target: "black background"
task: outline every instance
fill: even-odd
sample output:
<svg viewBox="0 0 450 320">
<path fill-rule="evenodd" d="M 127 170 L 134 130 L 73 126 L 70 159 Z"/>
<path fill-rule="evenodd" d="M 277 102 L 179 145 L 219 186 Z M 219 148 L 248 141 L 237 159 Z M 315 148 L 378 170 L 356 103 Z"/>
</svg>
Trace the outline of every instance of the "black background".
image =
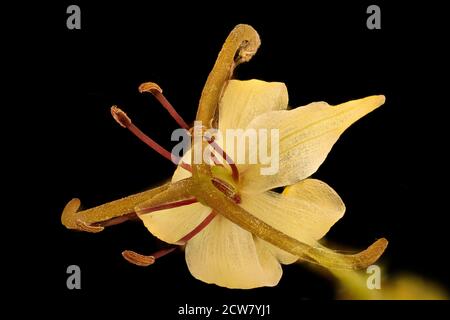
<svg viewBox="0 0 450 320">
<path fill-rule="evenodd" d="M 120 298 L 143 300 L 150 311 L 164 308 L 167 317 L 175 316 L 178 305 L 191 304 L 270 303 L 275 311 L 295 310 L 302 300 L 332 299 L 335 295 L 333 282 L 303 265 L 284 266 L 284 276 L 277 287 L 252 290 L 229 290 L 195 280 L 187 269 L 182 251 L 166 257 L 149 268 L 140 268 L 126 263 L 120 255 L 121 250 L 131 249 L 148 254 L 162 245 L 139 223 L 125 223 L 95 235 L 70 231 L 61 226 L 60 215 L 66 202 L 77 196 L 87 208 L 155 186 L 172 176 L 173 166 L 111 120 L 109 109 L 112 104 L 119 104 L 143 131 L 167 148 L 171 149 L 170 135 L 176 124 L 151 96 L 138 94 L 137 87 L 144 81 L 154 81 L 161 85 L 167 97 L 187 121 L 193 121 L 203 84 L 229 31 L 238 23 L 250 23 L 260 34 L 263 43 L 253 61 L 238 67 L 236 78 L 286 82 L 292 107 L 322 100 L 335 104 L 374 94 L 384 94 L 387 100 L 385 105 L 354 124 L 338 141 L 324 164 L 314 176 L 328 183 L 341 195 L 348 208 L 344 218 L 335 225 L 327 236 L 330 241 L 354 248 L 364 248 L 381 236 L 391 241 L 382 261 L 390 275 L 406 270 L 449 287 L 445 260 L 447 241 L 445 187 L 439 185 L 443 180 L 445 123 L 444 112 L 448 102 L 440 98 L 445 86 L 444 34 L 438 7 L 376 2 L 382 10 L 382 30 L 367 30 L 365 9 L 371 2 L 332 4 L 324 2 L 288 4 L 278 1 L 269 4 L 226 2 L 205 4 L 183 3 L 129 2 L 118 4 L 78 1 L 81 8 L 82 30 L 66 30 L 67 3 L 14 9 L 19 18 L 9 25 L 11 38 L 20 49 L 19 62 L 10 62 L 27 73 L 26 78 L 19 72 L 9 79 L 19 88 L 12 111 L 19 111 L 15 118 L 27 136 L 23 139 L 9 139 L 21 168 L 16 170 L 20 178 L 15 194 L 24 194 L 18 205 L 32 205 L 19 215 L 32 230 L 24 235 L 14 234 L 17 242 L 24 239 L 26 251 L 34 257 L 27 265 L 37 271 L 32 277 L 37 289 L 44 288 L 42 296 L 57 301 L 121 305 Z M 66 267 L 72 264 L 80 265 L 82 272 L 82 290 L 69 291 L 66 287 Z M 34 26 L 28 30 L 19 21 L 26 21 Z"/>
</svg>

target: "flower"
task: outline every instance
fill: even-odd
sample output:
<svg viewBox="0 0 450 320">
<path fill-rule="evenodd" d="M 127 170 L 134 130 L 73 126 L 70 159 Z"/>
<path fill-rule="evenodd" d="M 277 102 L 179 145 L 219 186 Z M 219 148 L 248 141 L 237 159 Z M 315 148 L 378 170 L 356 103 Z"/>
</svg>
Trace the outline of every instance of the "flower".
<svg viewBox="0 0 450 320">
<path fill-rule="evenodd" d="M 78 212 L 80 201 L 74 198 L 65 207 L 61 219 L 66 228 L 98 233 L 105 227 L 139 217 L 152 234 L 173 246 L 160 250 L 148 257 L 128 250 L 122 253 L 127 260 L 141 266 L 148 266 L 180 245 L 186 245 L 186 261 L 192 275 L 202 281 L 229 288 L 252 288 L 277 285 L 282 275 L 281 264 L 290 264 L 297 260 L 308 261 L 330 268 L 358 269 L 370 265 L 380 257 L 387 245 L 387 239 L 380 239 L 358 254 L 343 255 L 317 243 L 344 214 L 345 206 L 335 191 L 323 182 L 309 178 L 319 167 L 343 131 L 356 121 L 384 103 L 384 96 L 373 96 L 332 106 L 324 102 L 317 102 L 287 111 L 288 97 L 286 86 L 282 83 L 253 80 L 246 81 L 230 80 L 234 69 L 240 63 L 249 61 L 260 45 L 259 36 L 251 26 L 238 25 L 229 35 L 203 90 L 196 119 L 205 126 L 192 132 L 195 147 L 180 159 L 164 149 L 135 126 L 127 115 L 115 105 L 110 110 L 116 121 L 157 152 L 178 165 L 171 182 L 156 188 L 93 208 Z M 269 150 L 279 154 L 279 169 L 274 175 L 261 175 L 262 164 L 237 163 L 228 155 L 232 150 L 227 149 L 226 141 L 207 136 L 204 131 L 212 126 L 224 129 L 277 129 L 279 133 L 278 150 Z M 138 90 L 152 93 L 183 129 L 190 129 L 163 95 L 160 87 L 153 83 L 144 83 Z M 196 148 L 211 145 L 216 151 L 212 164 L 192 162 Z M 281 195 L 271 190 L 275 188 L 287 186 Z M 217 158 L 217 153 L 227 161 L 223 166 Z"/>
<path fill-rule="evenodd" d="M 318 168 L 342 132 L 355 121 L 384 103 L 384 96 L 374 96 L 352 101 L 336 106 L 330 106 L 324 102 L 318 102 L 287 111 L 288 95 L 286 87 L 283 83 L 270 83 L 258 80 L 242 81 L 230 80 L 219 104 L 219 128 L 222 132 L 227 129 L 275 128 L 280 130 L 280 171 L 273 175 L 261 175 L 258 164 L 237 165 L 240 175 L 239 181 L 232 184 L 233 192 L 240 195 L 240 206 L 251 214 L 280 231 L 313 247 L 344 214 L 345 206 L 338 194 L 325 183 L 315 179 L 308 179 Z M 251 288 L 277 285 L 283 273 L 280 264 L 289 264 L 297 261 L 297 257 L 259 238 L 219 215 L 209 225 L 186 243 L 186 261 L 192 275 L 202 281 L 230 288 Z M 183 235 L 187 234 L 198 225 L 215 209 L 198 202 L 189 205 L 138 215 L 151 233 L 166 242 L 175 244 Z M 179 166 L 172 177 L 172 183 L 193 176 L 188 170 Z M 229 184 L 233 180 L 231 170 L 224 169 L 219 172 Z M 290 185 L 283 195 L 269 190 L 274 187 Z M 191 156 L 189 152 L 182 160 L 189 163 Z"/>
</svg>

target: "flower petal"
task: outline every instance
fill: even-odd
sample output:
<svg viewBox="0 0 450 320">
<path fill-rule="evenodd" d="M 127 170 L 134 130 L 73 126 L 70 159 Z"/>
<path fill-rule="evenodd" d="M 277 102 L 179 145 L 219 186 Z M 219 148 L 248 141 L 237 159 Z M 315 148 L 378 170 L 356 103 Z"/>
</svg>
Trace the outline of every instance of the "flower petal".
<svg viewBox="0 0 450 320">
<path fill-rule="evenodd" d="M 146 227 L 153 235 L 166 242 L 174 244 L 200 224 L 209 214 L 212 209 L 199 203 L 195 203 L 189 205 L 142 214 L 138 214 L 140 210 L 139 205 L 136 209 L 139 217 L 143 222 Z"/>
<path fill-rule="evenodd" d="M 178 165 L 172 177 L 171 181 L 172 183 L 188 178 L 192 176 L 192 173 L 189 171 L 183 168 L 182 166 Z M 182 161 L 187 164 L 191 164 L 191 150 L 190 150 L 186 152 L 181 161 Z"/>
<path fill-rule="evenodd" d="M 253 79 L 245 81 L 233 80 L 229 81 L 219 104 L 219 127 L 221 131 L 230 128 L 236 129 L 240 128 L 244 129 L 252 119 L 259 115 L 270 111 L 286 109 L 288 104 L 288 94 L 287 89 L 284 83 L 276 82 L 267 82 Z"/>
<path fill-rule="evenodd" d="M 345 213 L 345 205 L 339 195 L 328 185 L 324 182 L 316 179 L 306 179 L 293 185 L 286 187 L 283 192 L 283 195 L 307 202 L 317 207 L 324 212 L 328 212 L 335 224 Z"/>
<path fill-rule="evenodd" d="M 287 194 L 280 194 L 273 192 L 267 192 L 258 195 L 243 193 L 241 195 L 242 202 L 240 206 L 261 220 L 289 236 L 307 244 L 316 246 L 316 241 L 324 236 L 329 230 L 343 215 L 345 211 L 345 206 L 340 198 L 329 186 L 322 182 L 317 180 L 308 179 L 299 183 L 288 190 Z"/>
<path fill-rule="evenodd" d="M 208 227 L 207 227 L 189 241 L 186 246 L 186 259 L 188 267 L 192 275 L 196 278 L 207 283 L 211 283 L 228 288 L 236 288 L 247 289 L 265 286 L 275 286 L 280 280 L 282 273 L 281 266 L 269 250 L 256 239 L 256 244 L 253 235 L 218 214 Z"/>
<path fill-rule="evenodd" d="M 282 264 L 291 264 L 299 260 L 299 257 L 279 248 L 266 241 L 263 240 L 257 237 L 254 237 L 257 244 L 265 246 L 278 261 Z"/>
<path fill-rule="evenodd" d="M 272 175 L 261 175 L 262 164 L 241 166 L 242 173 L 242 187 L 248 192 L 259 192 L 282 186 L 291 185 L 312 175 L 322 163 L 338 138 L 351 124 L 383 104 L 385 100 L 384 96 L 371 96 L 362 99 L 350 101 L 336 106 L 331 106 L 324 102 L 312 103 L 306 106 L 287 111 L 272 111 L 255 118 L 248 126 L 248 128 L 263 129 L 279 129 L 279 169 L 277 173 Z"/>
</svg>

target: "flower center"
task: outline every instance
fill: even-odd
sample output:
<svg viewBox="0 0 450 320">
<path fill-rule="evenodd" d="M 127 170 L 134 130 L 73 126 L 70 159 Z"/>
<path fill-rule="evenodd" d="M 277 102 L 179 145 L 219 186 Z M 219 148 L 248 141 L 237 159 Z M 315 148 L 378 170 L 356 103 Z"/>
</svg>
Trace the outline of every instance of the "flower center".
<svg viewBox="0 0 450 320">
<path fill-rule="evenodd" d="M 229 166 L 232 172 L 232 177 L 235 182 L 239 182 L 239 174 L 238 169 L 236 165 L 231 157 L 229 157 L 227 153 L 216 143 L 215 138 L 214 136 L 211 137 L 207 135 L 205 135 L 205 139 L 226 162 Z M 212 152 L 213 159 L 216 164 L 218 164 L 215 158 L 213 153 Z"/>
</svg>

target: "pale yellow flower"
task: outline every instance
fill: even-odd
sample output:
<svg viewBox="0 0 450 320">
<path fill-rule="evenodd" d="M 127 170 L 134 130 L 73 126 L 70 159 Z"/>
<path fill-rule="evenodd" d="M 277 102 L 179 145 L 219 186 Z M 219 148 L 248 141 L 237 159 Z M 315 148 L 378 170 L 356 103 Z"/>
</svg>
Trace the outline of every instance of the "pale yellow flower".
<svg viewBox="0 0 450 320">
<path fill-rule="evenodd" d="M 336 106 L 331 106 L 324 102 L 317 102 L 288 111 L 288 93 L 284 83 L 270 83 L 257 80 L 244 81 L 230 80 L 219 106 L 219 130 L 259 128 L 280 130 L 280 155 L 279 172 L 274 175 L 260 175 L 260 164 L 237 165 L 240 175 L 239 182 L 232 183 L 231 170 L 220 172 L 222 179 L 232 186 L 234 192 L 240 195 L 240 206 L 254 216 L 287 235 L 311 246 L 319 246 L 317 241 L 325 235 L 333 224 L 343 216 L 345 209 L 344 203 L 335 191 L 325 183 L 314 179 L 308 179 L 319 167 L 342 132 L 354 122 L 384 103 L 384 96 L 374 96 L 352 101 Z M 277 285 L 283 273 L 280 264 L 290 264 L 299 258 L 282 250 L 255 236 L 219 215 L 202 231 L 186 243 L 186 260 L 190 271 L 197 279 L 229 288 L 251 288 Z M 153 235 L 168 243 L 176 243 L 204 220 L 213 209 L 199 202 L 190 205 L 139 215 L 145 225 Z M 178 167 L 171 182 L 179 181 L 192 175 L 188 170 Z M 270 191 L 274 187 L 291 185 L 288 196 Z M 183 160 L 188 163 L 191 157 L 189 152 Z"/>
<path fill-rule="evenodd" d="M 78 212 L 80 201 L 75 198 L 67 204 L 62 215 L 62 222 L 67 228 L 99 233 L 105 227 L 139 217 L 152 234 L 170 244 L 186 245 L 186 261 L 191 274 L 202 281 L 230 288 L 252 288 L 277 285 L 282 275 L 281 264 L 289 264 L 297 260 L 308 261 L 330 268 L 358 269 L 370 265 L 380 257 L 387 245 L 387 239 L 380 239 L 358 254 L 342 255 L 317 243 L 344 214 L 345 206 L 334 190 L 323 182 L 309 178 L 320 166 L 341 134 L 353 123 L 384 103 L 384 96 L 373 96 L 333 106 L 320 102 L 289 110 L 287 89 L 283 83 L 272 83 L 256 80 L 244 81 L 230 80 L 234 69 L 238 64 L 250 60 L 260 45 L 259 36 L 251 26 L 238 25 L 229 35 L 203 90 L 196 119 L 203 122 L 205 129 L 216 125 L 220 130 L 233 129 L 279 129 L 279 169 L 274 175 L 261 175 L 261 164 L 237 164 L 224 154 L 227 162 L 224 166 L 192 163 L 190 152 L 176 161 L 179 165 L 171 181 L 163 186 L 105 204 L 98 207 Z M 117 122 L 163 156 L 173 161 L 171 154 L 137 128 L 123 111 L 114 106 L 110 111 Z M 155 83 L 146 83 L 140 86 L 140 92 L 151 92 L 183 128 L 190 129 L 162 94 L 162 90 Z M 144 256 L 128 250 L 122 253 L 126 259 L 140 266 L 147 266 L 177 247 L 173 246 L 149 256 Z M 199 133 L 193 132 L 194 139 L 200 137 L 202 146 L 209 144 L 224 145 L 224 141 L 214 141 L 209 137 L 204 139 L 203 128 Z M 289 185 L 282 195 L 270 190 Z"/>
</svg>

